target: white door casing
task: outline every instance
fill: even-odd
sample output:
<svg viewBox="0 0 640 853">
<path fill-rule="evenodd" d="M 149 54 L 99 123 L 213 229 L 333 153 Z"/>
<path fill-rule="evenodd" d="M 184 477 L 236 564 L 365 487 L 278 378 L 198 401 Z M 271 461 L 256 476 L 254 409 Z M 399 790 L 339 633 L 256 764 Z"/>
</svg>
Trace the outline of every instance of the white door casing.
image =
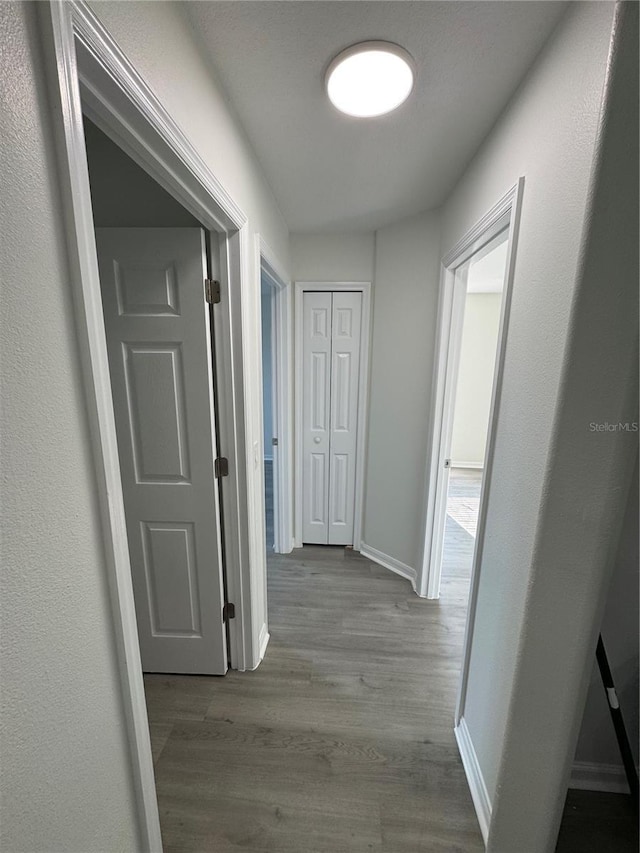
<svg viewBox="0 0 640 853">
<path fill-rule="evenodd" d="M 362 313 L 362 294 L 358 292 L 325 292 L 304 292 L 303 303 L 303 385 L 302 389 L 303 427 L 302 479 L 303 483 L 303 542 L 310 544 L 352 545 L 354 539 L 355 483 L 358 434 L 358 407 Z"/>
<path fill-rule="evenodd" d="M 223 597 L 219 496 L 213 468 L 216 457 L 210 319 L 204 296 L 206 257 L 204 232 L 197 228 L 101 228 L 96 231 L 99 267 L 127 528 L 142 663 L 144 671 L 210 674 L 225 674 L 227 667 L 226 638 L 222 615 Z"/>
<path fill-rule="evenodd" d="M 328 545 L 352 545 L 354 528 L 356 454 L 357 448 L 360 344 L 362 305 L 362 294 L 358 292 L 334 292 L 332 296 L 332 345 L 331 358 L 330 445 L 328 532 Z"/>
</svg>

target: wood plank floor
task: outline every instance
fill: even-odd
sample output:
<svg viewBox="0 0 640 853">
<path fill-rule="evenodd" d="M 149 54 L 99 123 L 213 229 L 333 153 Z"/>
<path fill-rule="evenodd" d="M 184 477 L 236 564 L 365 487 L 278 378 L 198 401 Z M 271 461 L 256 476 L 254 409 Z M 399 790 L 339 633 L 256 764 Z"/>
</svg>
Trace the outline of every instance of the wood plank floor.
<svg viewBox="0 0 640 853">
<path fill-rule="evenodd" d="M 556 849 L 556 853 L 637 853 L 639 846 L 638 818 L 630 795 L 578 790 L 570 789 L 567 794 L 563 817 Z"/>
<path fill-rule="evenodd" d="M 271 641 L 263 664 L 253 673 L 230 672 L 225 678 L 145 675 L 164 845 L 167 853 L 249 851 L 268 853 L 472 853 L 484 849 L 453 734 L 453 719 L 468 591 L 468 570 L 448 566 L 439 603 L 417 599 L 407 582 L 349 550 L 332 547 L 306 547 L 287 556 L 269 554 L 268 581 Z"/>
</svg>

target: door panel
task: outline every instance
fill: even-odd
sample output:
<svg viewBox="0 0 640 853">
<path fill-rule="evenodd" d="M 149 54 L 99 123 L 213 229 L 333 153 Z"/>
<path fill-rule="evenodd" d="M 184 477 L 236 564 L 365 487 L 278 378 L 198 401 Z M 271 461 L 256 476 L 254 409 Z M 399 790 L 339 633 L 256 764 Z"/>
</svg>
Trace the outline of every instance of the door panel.
<svg viewBox="0 0 640 853">
<path fill-rule="evenodd" d="M 224 674 L 227 667 L 226 639 L 222 615 L 223 596 L 220 518 L 217 486 L 214 476 L 215 442 L 209 313 L 203 296 L 206 267 L 204 232 L 199 228 L 96 229 L 101 285 L 138 628 L 144 671 L 210 674 Z"/>
<path fill-rule="evenodd" d="M 349 545 L 353 544 L 355 492 L 355 468 L 356 460 L 361 328 L 362 296 L 361 292 L 334 292 L 332 302 L 332 338 L 331 417 L 328 528 L 328 544 Z"/>
<path fill-rule="evenodd" d="M 328 544 L 328 508 L 330 431 L 331 331 L 331 308 L 332 302 L 331 293 L 305 292 L 303 298 L 303 459 L 303 542 L 314 544 Z"/>
</svg>

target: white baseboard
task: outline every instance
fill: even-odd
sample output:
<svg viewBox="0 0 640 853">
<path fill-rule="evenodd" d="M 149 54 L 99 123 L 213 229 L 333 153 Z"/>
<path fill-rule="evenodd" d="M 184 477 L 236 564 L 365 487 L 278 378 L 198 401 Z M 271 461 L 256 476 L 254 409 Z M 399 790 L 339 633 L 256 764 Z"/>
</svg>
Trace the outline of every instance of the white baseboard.
<svg viewBox="0 0 640 853">
<path fill-rule="evenodd" d="M 450 468 L 473 469 L 477 469 L 482 470 L 485 465 L 481 462 L 457 461 L 450 461 Z"/>
<path fill-rule="evenodd" d="M 286 554 L 284 555 L 291 553 L 292 551 L 295 547 L 295 541 L 293 538 L 289 541 L 289 545 L 286 548 L 276 551 L 274 547 L 274 552 L 277 553 L 282 554 Z"/>
<path fill-rule="evenodd" d="M 630 793 L 623 765 L 616 765 L 600 764 L 577 761 L 573 764 L 569 787 L 575 789 L 617 793 Z"/>
<path fill-rule="evenodd" d="M 481 831 L 485 845 L 487 844 L 492 808 L 482 773 L 466 722 L 463 717 L 454 730 L 457 743 Z"/>
<path fill-rule="evenodd" d="M 264 623 L 261 629 L 259 639 L 259 657 L 257 663 L 251 669 L 256 670 L 264 658 L 270 638 L 266 623 Z"/>
<path fill-rule="evenodd" d="M 370 546 L 362 541 L 359 550 L 361 555 L 384 567 L 410 581 L 414 591 L 417 592 L 417 573 L 415 569 L 388 555 Z"/>
</svg>

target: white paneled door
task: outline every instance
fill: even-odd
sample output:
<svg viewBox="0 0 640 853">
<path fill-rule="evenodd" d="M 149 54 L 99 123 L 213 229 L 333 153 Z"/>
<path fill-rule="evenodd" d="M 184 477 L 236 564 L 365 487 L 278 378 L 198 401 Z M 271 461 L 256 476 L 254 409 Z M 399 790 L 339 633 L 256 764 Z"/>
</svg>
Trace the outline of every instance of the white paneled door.
<svg viewBox="0 0 640 853">
<path fill-rule="evenodd" d="M 303 490 L 303 543 L 348 545 L 353 544 L 360 352 L 362 309 L 362 294 L 358 292 L 307 292 L 303 295 Z"/>
<path fill-rule="evenodd" d="M 103 303 L 134 592 L 142 662 L 144 671 L 207 674 L 225 674 L 227 667 L 226 639 L 222 613 L 223 597 L 220 517 L 214 463 L 216 456 L 209 310 L 204 297 L 206 270 L 205 235 L 199 228 L 101 228 L 96 231 Z"/>
</svg>

